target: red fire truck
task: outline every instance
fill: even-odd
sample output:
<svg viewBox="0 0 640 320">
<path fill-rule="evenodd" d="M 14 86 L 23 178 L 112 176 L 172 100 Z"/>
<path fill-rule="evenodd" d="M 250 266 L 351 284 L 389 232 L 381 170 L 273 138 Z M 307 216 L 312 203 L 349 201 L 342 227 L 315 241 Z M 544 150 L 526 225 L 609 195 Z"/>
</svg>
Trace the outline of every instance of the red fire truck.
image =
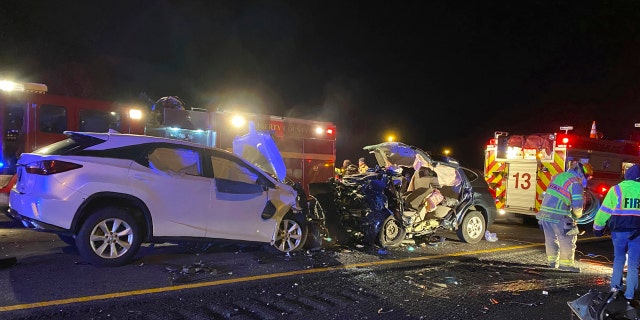
<svg viewBox="0 0 640 320">
<path fill-rule="evenodd" d="M 333 176 L 335 160 L 335 127 L 332 123 L 293 118 L 226 111 L 210 111 L 206 109 L 186 108 L 178 97 L 165 97 L 160 100 L 170 103 L 156 109 L 157 102 L 150 112 L 146 106 L 132 107 L 118 103 L 54 95 L 47 93 L 47 86 L 43 84 L 0 81 L 0 131 L 2 135 L 0 143 L 0 207 L 8 206 L 8 193 L 15 183 L 16 161 L 21 152 L 29 152 L 65 138 L 64 131 L 81 131 L 106 132 L 111 129 L 125 133 L 152 135 L 187 140 L 210 146 L 231 150 L 233 138 L 248 132 L 248 121 L 253 121 L 257 130 L 269 130 L 273 132 L 287 168 L 287 178 L 300 183 L 307 189 L 310 182 L 324 182 Z M 244 124 L 237 121 L 244 118 Z"/>
<path fill-rule="evenodd" d="M 65 138 L 64 130 L 105 132 L 111 129 L 123 132 L 144 134 L 144 124 L 141 120 L 143 115 L 143 110 L 128 107 L 112 102 L 76 98 L 49 94 L 46 85 L 34 83 L 19 83 L 7 81 L 0 81 L 0 131 L 2 135 L 0 141 L 0 206 L 7 206 L 9 191 L 15 182 L 16 164 L 17 157 L 23 152 L 29 152 Z"/>
<path fill-rule="evenodd" d="M 510 213 L 530 218 L 537 213 L 540 207 L 543 195 L 553 176 L 567 169 L 571 161 L 578 161 L 591 164 L 594 169 L 594 176 L 588 183 L 585 193 L 585 213 L 578 223 L 582 224 L 591 222 L 604 196 L 611 186 L 621 181 L 627 168 L 640 161 L 640 145 L 639 141 L 621 140 L 605 140 L 596 138 L 594 121 L 591 138 L 568 133 L 574 128 L 569 126 L 560 128 L 560 132 L 522 135 L 510 135 L 506 132 L 496 132 L 485 148 L 485 178 L 494 193 L 496 204 L 500 214 Z"/>
</svg>

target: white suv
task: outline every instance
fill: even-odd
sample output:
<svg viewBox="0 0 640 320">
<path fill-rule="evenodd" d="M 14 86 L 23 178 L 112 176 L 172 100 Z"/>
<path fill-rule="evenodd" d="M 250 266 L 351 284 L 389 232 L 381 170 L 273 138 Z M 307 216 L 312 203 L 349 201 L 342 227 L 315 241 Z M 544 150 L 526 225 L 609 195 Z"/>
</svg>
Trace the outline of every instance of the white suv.
<svg viewBox="0 0 640 320">
<path fill-rule="evenodd" d="M 160 242 L 193 238 L 217 238 L 269 243 L 282 252 L 296 251 L 304 246 L 307 234 L 306 217 L 298 204 L 302 190 L 299 186 L 284 182 L 284 163 L 270 135 L 252 129 L 250 133 L 234 141 L 234 153 L 179 140 L 115 133 L 64 132 L 68 138 L 30 153 L 23 153 L 18 160 L 18 180 L 10 194 L 8 215 L 22 222 L 24 226 L 40 231 L 55 232 L 66 242 L 76 246 L 81 256 L 95 266 L 121 266 L 131 261 L 143 242 Z"/>
</svg>

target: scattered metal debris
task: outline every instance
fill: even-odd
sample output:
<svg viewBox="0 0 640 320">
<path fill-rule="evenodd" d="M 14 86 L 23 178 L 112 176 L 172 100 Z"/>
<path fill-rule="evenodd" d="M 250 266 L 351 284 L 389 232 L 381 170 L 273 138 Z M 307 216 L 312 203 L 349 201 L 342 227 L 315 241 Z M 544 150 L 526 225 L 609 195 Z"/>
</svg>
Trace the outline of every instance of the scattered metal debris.
<svg viewBox="0 0 640 320">
<path fill-rule="evenodd" d="M 525 303 L 523 302 L 509 301 L 508 304 L 515 304 L 527 306 L 538 306 L 543 304 L 544 303 L 538 302 Z"/>
<path fill-rule="evenodd" d="M 492 233 L 488 230 L 486 230 L 485 233 L 485 240 L 489 242 L 495 242 L 499 239 L 498 238 L 496 233 Z"/>
<path fill-rule="evenodd" d="M 444 277 L 444 278 L 447 284 L 451 284 L 458 285 L 459 283 L 455 277 L 451 276 L 448 276 Z"/>
<path fill-rule="evenodd" d="M 539 272 L 531 269 L 524 269 L 524 273 L 539 275 L 543 275 Z"/>
<path fill-rule="evenodd" d="M 202 280 L 204 278 L 214 276 L 218 274 L 217 269 L 207 266 L 200 261 L 190 265 L 185 265 L 178 267 L 174 266 L 166 267 L 166 270 L 172 274 L 171 280 L 174 282 L 188 282 Z"/>
<path fill-rule="evenodd" d="M 386 309 L 383 308 L 379 308 L 381 309 L 378 309 L 377 313 L 380 314 L 386 313 L 393 312 L 393 309 L 384 310 Z"/>
</svg>

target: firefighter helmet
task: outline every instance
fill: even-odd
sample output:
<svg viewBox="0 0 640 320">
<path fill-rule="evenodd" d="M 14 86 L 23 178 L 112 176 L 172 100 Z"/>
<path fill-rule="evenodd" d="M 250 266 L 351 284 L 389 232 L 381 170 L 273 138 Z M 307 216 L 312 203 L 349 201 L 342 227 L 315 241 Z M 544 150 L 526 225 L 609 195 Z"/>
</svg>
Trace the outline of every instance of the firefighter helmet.
<svg viewBox="0 0 640 320">
<path fill-rule="evenodd" d="M 639 181 L 640 179 L 640 166 L 637 164 L 632 165 L 634 166 L 629 167 L 626 171 L 624 176 L 625 178 L 625 180 L 630 180 Z"/>
<path fill-rule="evenodd" d="M 590 164 L 586 163 L 584 164 L 578 161 L 572 161 L 570 169 L 567 170 L 571 172 L 576 176 L 584 178 L 584 179 L 588 179 L 593 176 L 593 168 Z M 586 184 L 586 180 L 584 181 Z"/>
</svg>

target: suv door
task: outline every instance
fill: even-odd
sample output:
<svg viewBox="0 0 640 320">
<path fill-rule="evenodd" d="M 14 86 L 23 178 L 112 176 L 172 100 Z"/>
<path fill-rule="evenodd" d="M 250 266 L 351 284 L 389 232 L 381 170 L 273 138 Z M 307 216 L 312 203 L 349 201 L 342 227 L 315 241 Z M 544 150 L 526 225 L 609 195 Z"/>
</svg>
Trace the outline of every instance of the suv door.
<svg viewBox="0 0 640 320">
<path fill-rule="evenodd" d="M 251 241 L 270 242 L 278 222 L 264 211 L 268 204 L 268 188 L 274 186 L 262 174 L 236 157 L 228 154 L 211 152 L 209 156 L 211 168 L 214 178 L 214 187 L 211 210 L 208 212 L 209 220 L 206 236 L 214 238 L 241 239 Z"/>
<path fill-rule="evenodd" d="M 135 163 L 130 173 L 130 179 L 133 189 L 140 193 L 139 197 L 144 200 L 152 215 L 154 236 L 184 236 L 201 237 L 205 236 L 207 224 L 207 216 L 210 206 L 213 183 L 212 179 L 203 176 L 199 149 L 176 145 L 174 146 L 165 144 L 149 149 L 147 157 L 150 166 L 146 167 Z"/>
</svg>

